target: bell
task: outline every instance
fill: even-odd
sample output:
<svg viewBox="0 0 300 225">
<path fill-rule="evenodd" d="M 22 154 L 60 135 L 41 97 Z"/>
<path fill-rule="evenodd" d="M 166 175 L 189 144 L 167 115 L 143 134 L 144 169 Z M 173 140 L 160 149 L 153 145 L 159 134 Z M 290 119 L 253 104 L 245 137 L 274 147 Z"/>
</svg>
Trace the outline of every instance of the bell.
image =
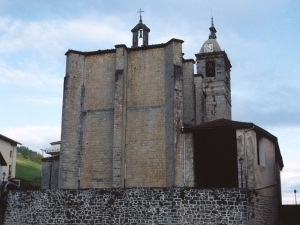
<svg viewBox="0 0 300 225">
<path fill-rule="evenodd" d="M 140 30 L 140 34 L 139 38 L 143 38 L 142 34 L 142 30 Z"/>
</svg>

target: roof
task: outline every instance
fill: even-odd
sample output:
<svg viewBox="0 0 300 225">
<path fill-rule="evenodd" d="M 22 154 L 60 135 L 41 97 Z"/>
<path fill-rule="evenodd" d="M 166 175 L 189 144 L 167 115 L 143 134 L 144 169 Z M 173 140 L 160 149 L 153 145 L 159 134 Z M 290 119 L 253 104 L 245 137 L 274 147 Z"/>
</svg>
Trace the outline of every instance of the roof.
<svg viewBox="0 0 300 225">
<path fill-rule="evenodd" d="M 7 166 L 7 164 L 4 158 L 1 153 L 0 151 L 0 165 L 3 166 Z"/>
<path fill-rule="evenodd" d="M 55 142 L 51 142 L 50 145 L 61 144 L 61 141 L 57 141 Z"/>
<path fill-rule="evenodd" d="M 195 126 L 191 126 L 187 127 L 187 126 L 183 129 L 186 131 L 196 130 L 203 129 L 209 129 L 216 128 L 229 127 L 236 128 L 234 127 L 243 128 L 252 128 L 254 124 L 252 123 L 246 122 L 242 122 L 230 120 L 222 118 L 220 119 L 219 119 L 205 123 Z"/>
<path fill-rule="evenodd" d="M 5 136 L 1 134 L 0 135 L 0 139 L 5 140 L 6 141 L 17 145 L 18 144 L 23 145 L 17 141 L 16 141 Z"/>
<path fill-rule="evenodd" d="M 275 146 L 275 154 L 276 162 L 279 162 L 280 168 L 281 169 L 284 167 L 283 162 L 279 147 L 278 141 L 277 137 L 273 135 L 267 131 L 258 126 L 253 123 L 249 122 L 242 122 L 230 120 L 222 118 L 195 126 L 186 126 L 181 130 L 184 132 L 195 132 L 203 130 L 222 129 L 222 128 L 229 129 L 253 129 L 253 130 L 274 142 Z"/>
<path fill-rule="evenodd" d="M 59 155 L 55 155 L 57 156 L 45 157 L 47 158 L 42 158 L 42 162 L 49 162 L 55 160 L 59 160 Z"/>
</svg>

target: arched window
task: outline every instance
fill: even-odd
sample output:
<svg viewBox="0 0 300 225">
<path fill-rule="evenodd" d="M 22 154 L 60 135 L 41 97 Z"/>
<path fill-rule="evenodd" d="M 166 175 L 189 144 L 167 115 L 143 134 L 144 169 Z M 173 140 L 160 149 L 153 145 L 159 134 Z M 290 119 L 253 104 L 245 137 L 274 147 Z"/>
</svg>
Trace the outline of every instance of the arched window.
<svg viewBox="0 0 300 225">
<path fill-rule="evenodd" d="M 213 61 L 210 61 L 206 62 L 206 77 L 215 77 L 215 63 Z"/>
</svg>

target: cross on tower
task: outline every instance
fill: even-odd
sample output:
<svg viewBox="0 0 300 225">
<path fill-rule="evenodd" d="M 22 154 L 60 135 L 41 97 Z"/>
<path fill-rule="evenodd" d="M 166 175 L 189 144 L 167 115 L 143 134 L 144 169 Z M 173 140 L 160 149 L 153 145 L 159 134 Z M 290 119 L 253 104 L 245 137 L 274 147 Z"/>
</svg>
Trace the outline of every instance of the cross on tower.
<svg viewBox="0 0 300 225">
<path fill-rule="evenodd" d="M 142 21 L 142 12 L 145 12 L 141 10 L 141 7 L 140 10 L 136 13 L 140 13 L 140 21 Z"/>
<path fill-rule="evenodd" d="M 136 13 L 140 13 L 140 17 L 142 13 L 143 12 L 145 12 L 141 10 L 141 7 L 140 10 Z"/>
</svg>

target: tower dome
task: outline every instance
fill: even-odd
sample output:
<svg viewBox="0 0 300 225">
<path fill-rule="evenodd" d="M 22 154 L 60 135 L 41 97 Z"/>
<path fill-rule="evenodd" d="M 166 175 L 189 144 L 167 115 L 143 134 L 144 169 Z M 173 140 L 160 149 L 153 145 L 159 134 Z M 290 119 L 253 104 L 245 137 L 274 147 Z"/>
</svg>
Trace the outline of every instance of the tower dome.
<svg viewBox="0 0 300 225">
<path fill-rule="evenodd" d="M 200 50 L 200 53 L 204 53 L 215 52 L 221 51 L 221 49 L 217 41 L 216 42 L 217 35 L 216 37 L 216 32 L 217 32 L 214 26 L 213 22 L 213 18 L 212 17 L 211 25 L 210 29 L 209 27 L 211 34 L 210 32 L 209 38 L 202 46 Z"/>
</svg>

